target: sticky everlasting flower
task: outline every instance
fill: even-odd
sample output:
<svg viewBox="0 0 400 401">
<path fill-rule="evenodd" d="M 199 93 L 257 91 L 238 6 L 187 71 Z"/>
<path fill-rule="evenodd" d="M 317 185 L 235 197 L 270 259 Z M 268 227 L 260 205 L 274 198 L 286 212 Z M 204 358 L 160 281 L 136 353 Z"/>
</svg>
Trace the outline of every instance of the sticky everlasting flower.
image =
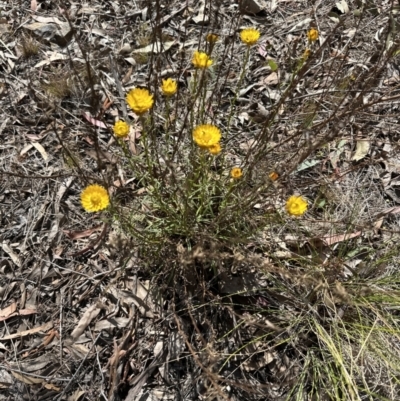
<svg viewBox="0 0 400 401">
<path fill-rule="evenodd" d="M 129 126 L 126 122 L 122 121 L 118 121 L 114 124 L 113 129 L 114 133 L 116 137 L 120 138 L 124 138 L 125 137 L 129 134 L 129 130 L 130 130 Z"/>
<path fill-rule="evenodd" d="M 293 195 L 287 200 L 286 205 L 286 211 L 290 214 L 296 216 L 300 216 L 304 214 L 307 210 L 307 201 L 302 197 Z"/>
<path fill-rule="evenodd" d="M 147 89 L 134 88 L 126 96 L 126 101 L 130 107 L 136 114 L 140 115 L 146 112 L 152 107 L 154 102 L 153 97 Z"/>
<path fill-rule="evenodd" d="M 173 96 L 177 91 L 177 82 L 174 80 L 170 78 L 164 80 L 162 80 L 162 84 L 161 89 L 163 94 L 168 97 L 171 96 Z"/>
<path fill-rule="evenodd" d="M 211 33 L 209 33 L 206 37 L 206 41 L 212 44 L 216 43 L 218 41 L 219 37 L 218 35 Z"/>
<path fill-rule="evenodd" d="M 108 206 L 110 202 L 109 197 L 107 190 L 103 187 L 96 184 L 87 186 L 82 192 L 81 195 L 81 203 L 83 208 L 88 212 L 95 212 L 100 211 L 104 209 Z"/>
<path fill-rule="evenodd" d="M 303 53 L 302 59 L 303 58 L 305 60 L 307 60 L 310 56 L 312 53 L 312 51 L 311 50 L 307 48 Z"/>
<path fill-rule="evenodd" d="M 220 142 L 221 136 L 220 130 L 215 126 L 208 124 L 200 125 L 196 127 L 193 131 L 193 139 L 196 144 L 201 148 L 205 149 L 209 149 L 210 147 L 214 146 Z"/>
<path fill-rule="evenodd" d="M 257 43 L 258 40 L 260 36 L 260 32 L 257 30 L 253 28 L 249 28 L 241 31 L 240 36 L 242 42 L 248 46 L 252 46 Z"/>
<path fill-rule="evenodd" d="M 221 147 L 219 143 L 218 143 L 214 145 L 213 145 L 208 148 L 208 151 L 213 155 L 218 155 L 221 151 Z"/>
<path fill-rule="evenodd" d="M 212 65 L 213 61 L 211 59 L 206 53 L 202 52 L 196 51 L 193 56 L 192 62 L 195 67 L 204 69 L 207 68 Z"/>
<path fill-rule="evenodd" d="M 242 177 L 243 173 L 242 174 L 242 169 L 237 167 L 234 168 L 233 167 L 230 173 L 231 177 L 235 179 L 238 179 Z"/>
<path fill-rule="evenodd" d="M 318 39 L 319 35 L 318 29 L 312 28 L 308 31 L 307 35 L 308 39 L 310 42 L 314 42 Z"/>
<path fill-rule="evenodd" d="M 269 178 L 273 181 L 276 181 L 279 177 L 279 176 L 276 172 L 272 172 L 269 174 Z"/>
</svg>

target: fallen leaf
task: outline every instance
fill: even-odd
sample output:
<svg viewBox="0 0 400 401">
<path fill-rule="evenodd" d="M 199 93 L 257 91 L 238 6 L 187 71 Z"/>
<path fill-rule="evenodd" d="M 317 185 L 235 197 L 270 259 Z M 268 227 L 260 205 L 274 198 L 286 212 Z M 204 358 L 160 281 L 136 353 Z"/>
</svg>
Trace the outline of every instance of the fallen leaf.
<svg viewBox="0 0 400 401">
<path fill-rule="evenodd" d="M 345 241 L 350 239 L 355 238 L 361 235 L 362 231 L 360 231 L 353 233 L 349 233 L 337 235 L 328 235 L 321 238 L 327 246 L 328 245 L 332 245 L 336 243 Z"/>
<path fill-rule="evenodd" d="M 63 230 L 64 233 L 69 239 L 74 240 L 88 237 L 95 232 L 100 230 L 103 228 L 103 224 L 100 224 L 92 228 L 82 231 L 73 231 Z"/>
<path fill-rule="evenodd" d="M 12 317 L 19 316 L 26 316 L 37 313 L 37 310 L 35 309 L 22 309 L 20 310 L 15 312 L 7 316 L 0 316 L 0 322 L 3 321 L 4 321 Z"/>
<path fill-rule="evenodd" d="M 96 322 L 95 326 L 93 330 L 96 331 L 107 330 L 115 328 L 124 328 L 128 325 L 131 320 L 130 318 L 118 317 L 114 318 L 110 318 Z"/>
<path fill-rule="evenodd" d="M 0 341 L 4 341 L 22 337 L 40 332 L 45 332 L 53 328 L 53 324 L 52 322 L 48 322 L 43 325 L 34 328 L 9 335 L 0 338 Z"/>
<path fill-rule="evenodd" d="M 102 304 L 98 302 L 98 303 L 91 305 L 84 313 L 79 321 L 77 325 L 72 332 L 70 337 L 71 337 L 69 341 L 68 340 L 68 345 L 72 345 L 76 340 L 84 331 L 94 318 L 97 317 L 101 310 L 104 308 Z"/>
<path fill-rule="evenodd" d="M 279 84 L 280 80 L 280 74 L 276 72 L 273 72 L 265 78 L 263 82 L 266 85 L 275 85 Z"/>
<path fill-rule="evenodd" d="M 161 42 L 157 41 L 155 42 L 142 48 L 136 49 L 131 52 L 134 54 L 146 54 L 150 53 L 159 54 L 164 52 L 170 49 L 176 42 L 177 41 Z"/>
<path fill-rule="evenodd" d="M 262 0 L 241 0 L 239 3 L 239 8 L 241 13 L 250 14 L 256 14 L 262 11 L 266 8 L 265 2 Z"/>
<path fill-rule="evenodd" d="M 48 157 L 47 153 L 41 144 L 37 142 L 33 142 L 32 144 L 39 152 L 44 160 L 44 161 L 48 161 Z"/>
<path fill-rule="evenodd" d="M 12 249 L 7 243 L 3 242 L 1 245 L 5 253 L 7 253 L 10 257 L 14 264 L 18 266 L 18 267 L 22 267 L 22 263 L 19 257 Z"/>
<path fill-rule="evenodd" d="M 7 307 L 1 310 L 0 311 L 0 318 L 9 316 L 11 314 L 15 312 L 17 308 L 16 302 L 14 302 Z"/>
<path fill-rule="evenodd" d="M 7 388 L 11 386 L 13 382 L 13 380 L 10 374 L 4 369 L 0 369 L 0 388 Z"/>
<path fill-rule="evenodd" d="M 361 160 L 362 159 L 368 154 L 370 147 L 370 142 L 366 140 L 358 140 L 356 145 L 356 149 L 355 153 L 352 158 L 352 160 L 357 161 Z"/>
<path fill-rule="evenodd" d="M 11 374 L 18 380 L 26 384 L 38 384 L 43 382 L 44 380 L 45 379 L 29 376 L 18 372 L 12 371 L 11 370 Z"/>
<path fill-rule="evenodd" d="M 83 117 L 92 124 L 100 128 L 104 128 L 106 129 L 107 127 L 103 122 L 96 119 L 91 116 L 88 112 L 84 112 L 83 114 L 82 112 Z"/>
<path fill-rule="evenodd" d="M 79 400 L 86 392 L 86 391 L 78 389 L 72 394 L 72 395 L 68 397 L 68 401 L 79 401 Z"/>
<path fill-rule="evenodd" d="M 61 389 L 61 388 L 54 385 L 55 384 L 48 383 L 44 383 L 43 385 L 46 389 L 55 391 L 59 392 Z"/>
</svg>

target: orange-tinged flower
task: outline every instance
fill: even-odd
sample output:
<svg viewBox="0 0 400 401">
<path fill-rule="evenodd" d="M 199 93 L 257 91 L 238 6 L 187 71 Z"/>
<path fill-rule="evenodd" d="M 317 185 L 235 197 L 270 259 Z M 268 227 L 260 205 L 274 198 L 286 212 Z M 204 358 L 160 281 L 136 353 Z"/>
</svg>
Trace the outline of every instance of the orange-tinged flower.
<svg viewBox="0 0 400 401">
<path fill-rule="evenodd" d="M 211 33 L 209 33 L 206 37 L 206 41 L 212 44 L 216 43 L 218 41 L 219 37 L 218 35 Z"/>
<path fill-rule="evenodd" d="M 210 124 L 206 124 L 204 125 L 200 125 L 196 127 L 193 131 L 193 139 L 196 144 L 201 148 L 205 149 L 209 149 L 210 147 L 214 146 L 220 142 L 221 136 L 220 130 L 216 127 Z"/>
<path fill-rule="evenodd" d="M 241 41 L 245 44 L 250 47 L 257 43 L 257 40 L 258 42 L 260 36 L 260 32 L 256 29 L 252 28 L 248 28 L 241 31 L 240 34 Z"/>
<path fill-rule="evenodd" d="M 153 97 L 147 89 L 137 88 L 130 90 L 126 97 L 126 101 L 130 107 L 135 113 L 139 115 L 143 114 L 149 110 L 153 106 L 154 102 Z"/>
<path fill-rule="evenodd" d="M 307 48 L 303 53 L 302 59 L 303 58 L 305 60 L 307 60 L 310 56 L 312 53 L 312 51 L 311 50 Z"/>
<path fill-rule="evenodd" d="M 162 85 L 161 89 L 163 94 L 168 97 L 173 96 L 177 91 L 177 84 L 176 80 L 169 78 L 168 79 L 162 80 Z"/>
<path fill-rule="evenodd" d="M 308 31 L 307 35 L 309 42 L 314 42 L 318 39 L 319 35 L 318 29 L 312 28 Z"/>
<path fill-rule="evenodd" d="M 287 201 L 285 206 L 288 213 L 295 216 L 300 216 L 304 214 L 307 210 L 308 204 L 307 206 L 307 201 L 303 198 L 304 197 L 292 195 Z"/>
<path fill-rule="evenodd" d="M 110 203 L 109 196 L 107 190 L 103 187 L 96 184 L 87 186 L 82 192 L 81 195 L 81 204 L 84 209 L 88 212 L 95 212 L 100 211 L 108 207 Z"/>
<path fill-rule="evenodd" d="M 192 62 L 195 67 L 204 69 L 207 68 L 212 65 L 213 61 L 206 53 L 202 52 L 196 51 L 193 56 Z"/>
<path fill-rule="evenodd" d="M 216 156 L 217 155 L 221 152 L 221 147 L 220 143 L 216 143 L 218 144 L 213 145 L 208 148 L 208 150 L 211 154 Z"/>
<path fill-rule="evenodd" d="M 272 172 L 269 174 L 269 178 L 273 181 L 276 181 L 279 177 L 279 176 L 276 172 Z"/>
<path fill-rule="evenodd" d="M 116 137 L 121 138 L 122 138 L 126 137 L 129 133 L 130 128 L 128 124 L 126 122 L 122 121 L 118 121 L 114 124 L 113 129 L 114 133 Z"/>
<path fill-rule="evenodd" d="M 242 169 L 238 167 L 234 167 L 233 169 L 232 167 L 230 174 L 233 179 L 238 179 L 242 177 L 243 173 L 242 174 Z"/>
</svg>

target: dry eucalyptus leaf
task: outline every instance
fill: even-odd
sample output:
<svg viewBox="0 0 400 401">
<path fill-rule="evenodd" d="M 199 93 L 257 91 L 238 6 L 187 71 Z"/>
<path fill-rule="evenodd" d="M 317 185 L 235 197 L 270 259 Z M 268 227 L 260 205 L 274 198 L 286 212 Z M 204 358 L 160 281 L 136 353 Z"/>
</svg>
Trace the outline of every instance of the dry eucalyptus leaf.
<svg viewBox="0 0 400 401">
<path fill-rule="evenodd" d="M 192 18 L 192 19 L 196 24 L 205 25 L 209 23 L 209 19 L 208 15 L 205 14 L 205 3 L 204 1 L 200 1 L 198 6 L 197 15 Z"/>
<path fill-rule="evenodd" d="M 79 401 L 85 395 L 86 391 L 78 389 L 68 397 L 68 401 Z"/>
<path fill-rule="evenodd" d="M 366 140 L 361 140 L 357 141 L 355 154 L 353 155 L 352 160 L 357 161 L 361 160 L 362 159 L 368 154 L 370 147 L 370 142 Z"/>
<path fill-rule="evenodd" d="M 53 324 L 51 321 L 40 326 L 27 330 L 8 335 L 0 338 L 0 341 L 2 341 L 23 337 L 40 332 L 45 332 L 53 328 Z"/>
<path fill-rule="evenodd" d="M 95 331 L 99 331 L 111 329 L 116 328 L 123 328 L 127 327 L 127 326 L 131 320 L 130 318 L 118 317 L 114 318 L 110 318 L 103 320 L 97 322 L 93 330 Z"/>
<path fill-rule="evenodd" d="M 23 370 L 23 371 L 28 373 L 40 370 L 46 367 L 51 361 L 48 356 L 44 354 L 36 359 L 24 361 L 20 361 L 16 363 L 10 363 L 11 368 L 18 370 Z"/>
<path fill-rule="evenodd" d="M 280 73 L 274 72 L 273 72 L 265 78 L 263 82 L 266 85 L 275 85 L 279 84 L 280 80 Z"/>
<path fill-rule="evenodd" d="M 15 312 L 17 308 L 16 302 L 14 302 L 7 307 L 0 310 L 0 318 L 3 317 L 7 317 L 11 314 Z"/>
<path fill-rule="evenodd" d="M 115 288 L 113 286 L 109 288 L 107 292 L 111 294 L 116 298 L 121 300 L 121 304 L 122 303 L 128 306 L 135 305 L 138 309 L 141 314 L 147 317 L 152 318 L 154 317 L 154 312 L 150 309 L 154 309 L 154 305 L 150 295 L 149 295 L 147 290 L 138 279 L 133 287 L 133 291 L 129 291 Z"/>
<path fill-rule="evenodd" d="M 19 257 L 12 249 L 7 243 L 3 242 L 1 245 L 3 249 L 3 251 L 9 255 L 14 264 L 18 266 L 18 267 L 22 267 L 22 263 Z"/>
<path fill-rule="evenodd" d="M 12 385 L 13 380 L 9 373 L 5 370 L 4 369 L 0 369 L 0 388 L 7 388 Z"/>
<path fill-rule="evenodd" d="M 62 45 L 66 43 L 65 42 L 70 40 L 72 36 L 72 31 L 69 23 L 60 21 L 56 18 L 48 17 L 37 17 L 37 22 L 29 24 L 23 26 L 23 28 L 27 29 L 33 32 L 34 34 L 42 39 L 49 41 L 54 38 L 58 44 Z"/>
<path fill-rule="evenodd" d="M 94 318 L 96 318 L 100 312 L 104 307 L 101 303 L 97 303 L 90 306 L 83 315 L 75 328 L 71 334 L 71 340 L 73 341 L 68 341 L 68 345 L 70 345 L 81 335 Z"/>
<path fill-rule="evenodd" d="M 39 152 L 44 160 L 45 161 L 47 162 L 49 157 L 47 153 L 41 144 L 37 142 L 33 142 L 32 144 Z"/>
<path fill-rule="evenodd" d="M 133 50 L 132 53 L 135 54 L 146 54 L 150 53 L 159 54 L 164 52 L 170 49 L 176 42 L 177 41 L 161 42 L 157 41 L 155 42 L 142 48 Z"/>
<path fill-rule="evenodd" d="M 349 7 L 346 1 L 344 0 L 342 0 L 336 3 L 336 7 L 338 8 L 341 13 L 345 14 L 349 12 Z"/>
<path fill-rule="evenodd" d="M 256 14 L 266 9 L 266 5 L 265 1 L 261 0 L 243 0 L 239 1 L 239 8 L 241 13 L 250 14 Z"/>
<path fill-rule="evenodd" d="M 26 384 L 32 384 L 30 385 L 42 383 L 44 380 L 45 379 L 30 376 L 20 373 L 12 371 L 11 374 L 18 380 Z"/>
</svg>

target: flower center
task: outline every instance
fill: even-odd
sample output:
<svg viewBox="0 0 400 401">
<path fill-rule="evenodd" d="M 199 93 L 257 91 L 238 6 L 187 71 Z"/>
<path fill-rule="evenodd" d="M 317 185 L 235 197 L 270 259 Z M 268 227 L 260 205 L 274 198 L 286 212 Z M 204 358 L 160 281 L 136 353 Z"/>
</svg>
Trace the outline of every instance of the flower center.
<svg viewBox="0 0 400 401">
<path fill-rule="evenodd" d="M 95 206 L 99 206 L 101 203 L 101 197 L 99 195 L 95 194 L 91 196 L 91 203 Z"/>
</svg>

